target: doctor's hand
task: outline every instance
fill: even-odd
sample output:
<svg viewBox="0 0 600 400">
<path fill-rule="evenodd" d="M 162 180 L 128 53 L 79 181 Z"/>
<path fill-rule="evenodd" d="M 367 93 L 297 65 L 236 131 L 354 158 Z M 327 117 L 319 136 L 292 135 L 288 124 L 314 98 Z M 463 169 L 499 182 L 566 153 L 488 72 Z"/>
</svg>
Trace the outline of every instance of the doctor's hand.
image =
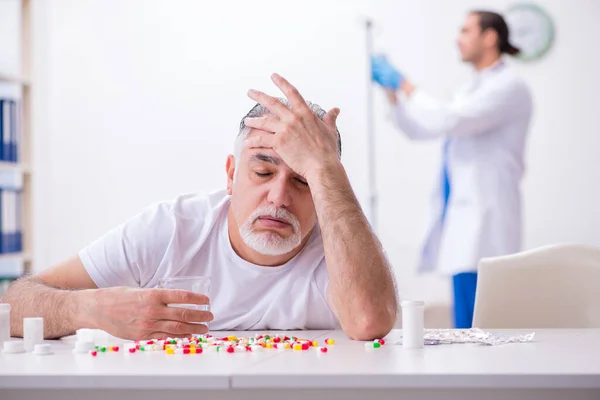
<svg viewBox="0 0 600 400">
<path fill-rule="evenodd" d="M 86 305 L 88 317 L 85 325 L 91 328 L 101 329 L 116 337 L 133 340 L 172 337 L 183 337 L 195 334 L 202 334 L 208 331 L 207 326 L 198 322 L 210 322 L 213 318 L 212 312 L 173 307 L 168 307 L 168 304 L 191 304 L 204 305 L 209 304 L 208 296 L 183 290 L 163 289 L 146 289 L 123 287 L 115 287 L 103 289 L 95 289 L 87 291 L 90 297 Z"/>
<path fill-rule="evenodd" d="M 404 79 L 403 75 L 392 66 L 384 55 L 371 56 L 371 68 L 372 80 L 376 82 L 384 88 L 394 90 L 398 90 Z"/>
<path fill-rule="evenodd" d="M 395 90 L 389 89 L 385 89 L 384 91 L 389 103 L 393 105 L 397 104 L 398 100 L 397 93 Z"/>
<path fill-rule="evenodd" d="M 413 93 L 416 87 L 411 83 L 408 80 L 404 79 L 401 84 L 400 91 L 404 93 L 406 97 L 410 97 Z M 395 105 L 398 103 L 398 91 L 392 89 L 386 88 L 384 91 L 387 99 L 390 104 Z"/>
<path fill-rule="evenodd" d="M 332 166 L 337 167 L 341 165 L 338 154 L 338 132 L 336 126 L 336 119 L 340 111 L 337 107 L 328 111 L 322 120 L 315 115 L 296 88 L 285 79 L 277 74 L 272 74 L 272 80 L 286 96 L 291 106 L 291 110 L 276 98 L 259 91 L 253 90 L 248 91 L 249 97 L 267 108 L 272 114 L 257 118 L 246 118 L 244 122 L 246 126 L 269 132 L 271 134 L 255 135 L 246 140 L 246 145 L 250 148 L 272 148 L 290 168 L 310 182 L 310 176 Z"/>
</svg>

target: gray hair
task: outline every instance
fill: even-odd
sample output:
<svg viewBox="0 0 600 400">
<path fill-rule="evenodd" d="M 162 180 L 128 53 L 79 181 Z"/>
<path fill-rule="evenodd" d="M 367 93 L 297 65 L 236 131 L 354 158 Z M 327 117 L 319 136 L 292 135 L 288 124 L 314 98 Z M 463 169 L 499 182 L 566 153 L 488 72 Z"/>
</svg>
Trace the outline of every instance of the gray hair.
<svg viewBox="0 0 600 400">
<path fill-rule="evenodd" d="M 237 136 L 234 147 L 234 154 L 237 164 L 244 146 L 244 142 L 252 128 L 245 125 L 245 119 L 249 117 L 255 118 L 264 116 L 270 113 L 270 111 L 259 103 L 257 103 L 242 119 L 240 123 L 238 136 Z M 326 111 L 316 104 L 308 101 L 306 103 L 312 111 L 319 119 L 323 120 L 326 114 Z M 341 144 L 341 137 L 336 127 L 337 135 L 337 149 L 338 157 L 341 157 L 341 153 L 342 149 Z M 291 109 L 291 106 L 286 98 L 278 98 L 279 101 Z"/>
</svg>

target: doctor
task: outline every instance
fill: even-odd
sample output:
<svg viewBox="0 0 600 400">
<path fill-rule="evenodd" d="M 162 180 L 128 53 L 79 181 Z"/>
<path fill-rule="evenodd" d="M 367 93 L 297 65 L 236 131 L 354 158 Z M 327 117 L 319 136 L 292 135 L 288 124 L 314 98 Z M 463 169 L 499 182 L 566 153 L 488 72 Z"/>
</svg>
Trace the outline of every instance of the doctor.
<svg viewBox="0 0 600 400">
<path fill-rule="evenodd" d="M 476 273 L 478 261 L 483 257 L 497 256 L 518 252 L 521 245 L 521 196 L 520 185 L 524 170 L 524 148 L 532 111 L 532 101 L 528 88 L 504 62 L 503 54 L 515 55 L 520 51 L 510 44 L 507 24 L 499 14 L 485 11 L 475 11 L 468 14 L 458 38 L 458 45 L 463 61 L 471 64 L 474 68 L 473 76 L 450 102 L 442 102 L 430 96 L 405 78 L 381 56 L 372 58 L 373 79 L 384 88 L 393 107 L 394 121 L 398 128 L 412 140 L 440 139 L 443 144 L 441 173 L 432 198 L 432 207 L 420 265 L 420 271 L 438 271 L 453 277 L 455 327 L 460 328 L 471 328 L 477 277 Z"/>
</svg>

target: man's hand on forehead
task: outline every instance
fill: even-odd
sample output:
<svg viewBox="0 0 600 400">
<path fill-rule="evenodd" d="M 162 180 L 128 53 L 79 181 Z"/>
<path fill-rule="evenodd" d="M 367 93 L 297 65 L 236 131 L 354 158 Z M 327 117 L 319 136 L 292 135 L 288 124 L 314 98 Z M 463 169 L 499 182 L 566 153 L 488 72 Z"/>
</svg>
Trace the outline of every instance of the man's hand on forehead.
<svg viewBox="0 0 600 400">
<path fill-rule="evenodd" d="M 249 137 L 246 141 L 246 146 L 251 149 L 258 148 L 273 149 L 290 168 L 300 175 L 310 180 L 310 175 L 314 172 L 332 165 L 340 165 L 337 150 L 337 138 L 336 119 L 339 113 L 339 108 L 333 108 L 327 113 L 322 121 L 315 115 L 297 89 L 281 76 L 273 73 L 272 80 L 285 95 L 291 105 L 291 109 L 274 97 L 253 89 L 248 92 L 248 96 L 262 105 L 269 110 L 271 114 L 257 118 L 246 118 L 244 122 L 246 126 L 267 132 L 269 134 L 259 134 Z"/>
</svg>

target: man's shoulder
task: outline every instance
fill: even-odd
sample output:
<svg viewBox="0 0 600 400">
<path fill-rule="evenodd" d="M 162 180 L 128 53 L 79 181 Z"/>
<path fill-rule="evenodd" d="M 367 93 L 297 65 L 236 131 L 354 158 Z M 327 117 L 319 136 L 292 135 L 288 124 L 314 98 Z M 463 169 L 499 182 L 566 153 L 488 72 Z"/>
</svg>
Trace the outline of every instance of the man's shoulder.
<svg viewBox="0 0 600 400">
<path fill-rule="evenodd" d="M 182 230 L 195 230 L 200 229 L 207 223 L 212 224 L 218 217 L 223 209 L 227 208 L 229 204 L 229 197 L 224 190 L 210 192 L 195 192 L 182 194 L 170 199 L 163 200 L 152 203 L 139 213 L 130 219 L 126 225 L 131 229 L 136 226 L 139 229 L 149 229 L 152 231 L 159 229 L 166 235 L 171 235 L 166 231 Z"/>
<path fill-rule="evenodd" d="M 173 199 L 160 203 L 159 206 L 163 206 L 169 209 L 172 214 L 178 219 L 191 220 L 203 220 L 207 217 L 215 214 L 219 214 L 223 209 L 229 205 L 230 199 L 225 190 L 219 190 L 211 192 L 197 192 L 182 194 Z"/>
<path fill-rule="evenodd" d="M 510 91 L 529 92 L 529 88 L 527 84 L 523 78 L 519 76 L 512 66 L 505 65 L 495 76 L 495 79 L 492 80 L 493 86 L 506 91 Z"/>
</svg>

